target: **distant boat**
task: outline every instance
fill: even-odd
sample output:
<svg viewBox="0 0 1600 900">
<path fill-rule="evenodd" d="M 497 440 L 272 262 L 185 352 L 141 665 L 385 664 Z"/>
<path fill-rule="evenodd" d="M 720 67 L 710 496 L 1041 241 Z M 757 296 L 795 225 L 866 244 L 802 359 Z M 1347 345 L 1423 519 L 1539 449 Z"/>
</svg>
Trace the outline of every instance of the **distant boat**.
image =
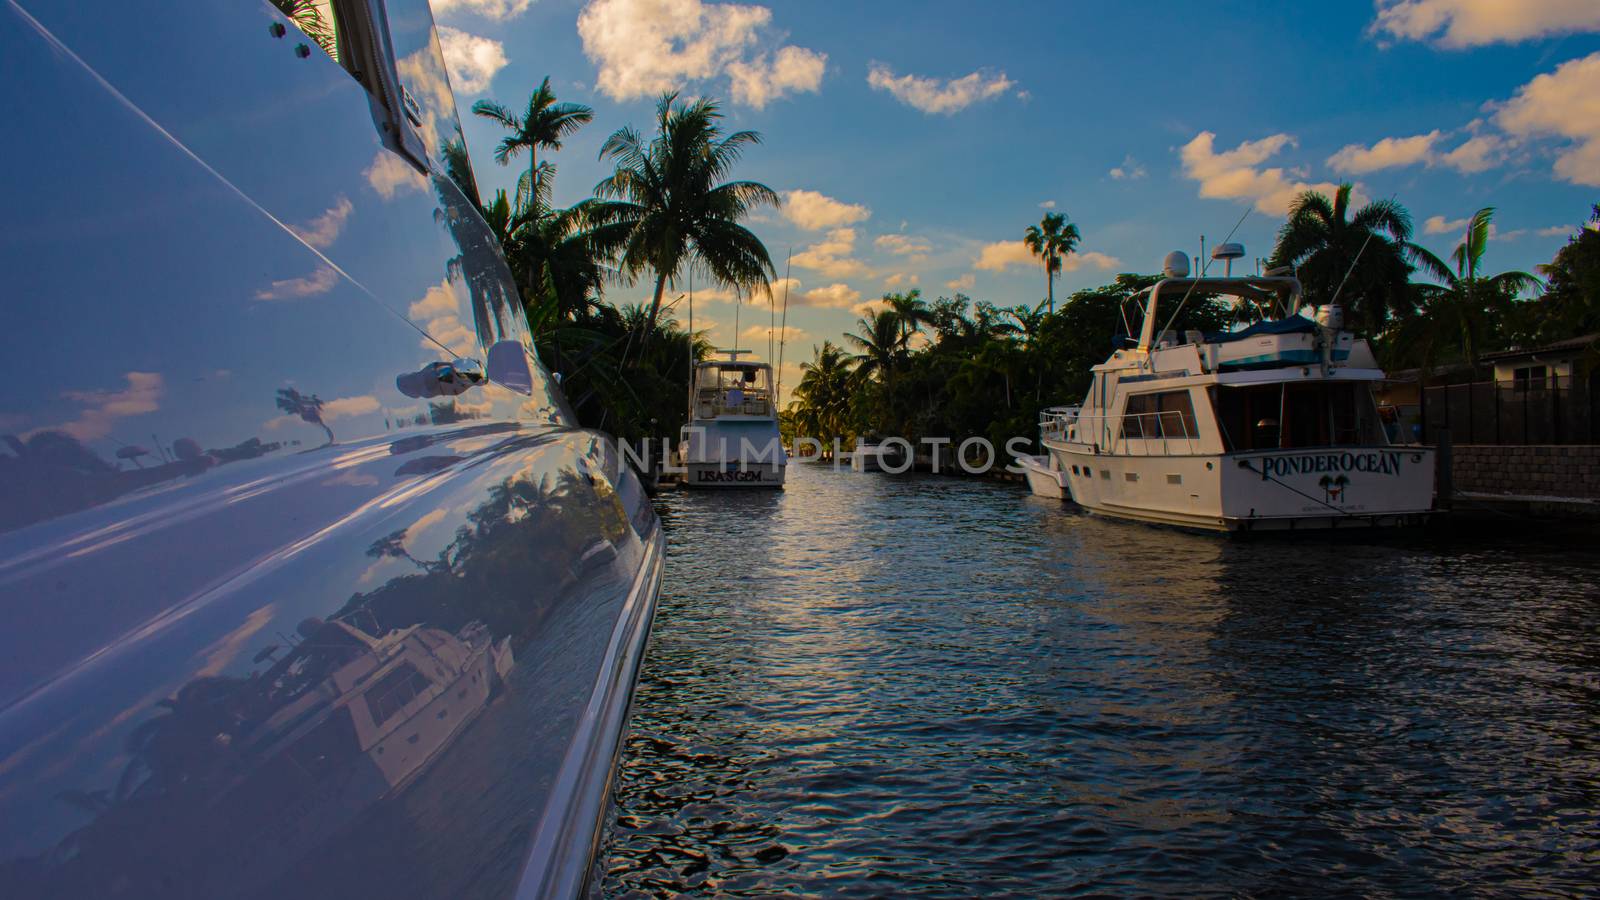
<svg viewBox="0 0 1600 900">
<path fill-rule="evenodd" d="M 1342 313 L 1336 305 L 1320 307 L 1314 320 L 1297 314 L 1302 287 L 1295 278 L 1282 275 L 1190 278 L 1187 257 L 1180 252 L 1169 255 L 1164 279 L 1143 294 L 1144 316 L 1137 345 L 1118 349 L 1094 370 L 1089 392 L 1079 408 L 1069 408 L 1048 422 L 1042 442 L 1068 496 L 1094 513 L 1148 522 L 1224 531 L 1402 525 L 1419 522 L 1432 512 L 1435 457 L 1433 449 L 1389 444 L 1371 391 L 1385 377 L 1367 343 L 1342 330 Z M 1241 308 L 1257 308 L 1266 317 L 1241 331 L 1213 334 L 1159 332 L 1160 320 L 1191 294 L 1233 297 Z M 1230 260 L 1243 255 L 1242 246 L 1224 243 L 1212 258 Z"/>
<path fill-rule="evenodd" d="M 848 454 L 852 470 L 858 472 L 880 472 L 887 471 L 896 473 L 905 471 L 911 467 L 904 448 L 891 443 L 879 442 L 865 438 L 858 438 L 856 448 Z"/>
<path fill-rule="evenodd" d="M 768 364 L 737 359 L 749 351 L 727 350 L 718 352 L 727 358 L 700 362 L 695 367 L 691 389 L 690 422 L 683 427 L 679 448 L 685 486 L 693 488 L 755 488 L 782 489 L 788 459 L 781 442 L 772 385 L 772 368 Z"/>
</svg>

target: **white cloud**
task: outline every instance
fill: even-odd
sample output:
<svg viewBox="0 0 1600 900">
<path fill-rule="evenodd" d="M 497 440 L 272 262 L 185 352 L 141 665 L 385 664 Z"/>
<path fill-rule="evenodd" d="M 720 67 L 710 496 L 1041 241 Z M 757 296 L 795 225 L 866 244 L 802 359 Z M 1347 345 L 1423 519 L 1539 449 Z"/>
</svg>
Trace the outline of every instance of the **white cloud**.
<svg viewBox="0 0 1600 900">
<path fill-rule="evenodd" d="M 1032 266 L 1040 263 L 1021 240 L 993 242 L 982 247 L 977 258 L 973 263 L 974 267 L 981 270 L 998 272 L 1014 266 Z"/>
<path fill-rule="evenodd" d="M 750 61 L 741 60 L 728 63 L 727 70 L 731 84 L 731 97 L 734 102 L 758 109 L 764 108 L 767 103 L 791 93 L 818 92 L 826 66 L 827 54 L 795 46 L 785 46 L 776 51 L 769 64 L 767 55 L 763 54 Z"/>
<path fill-rule="evenodd" d="M 1460 233 L 1464 231 L 1470 220 L 1466 218 L 1449 220 L 1440 215 L 1435 215 L 1426 219 L 1424 223 L 1424 234 L 1429 235 Z"/>
<path fill-rule="evenodd" d="M 1579 230 L 1573 226 L 1563 225 L 1558 225 L 1537 229 L 1535 233 L 1539 236 L 1544 237 L 1566 236 L 1574 233 Z"/>
<path fill-rule="evenodd" d="M 1108 172 L 1109 176 L 1115 180 L 1137 180 L 1146 177 L 1147 171 L 1132 155 L 1126 155 L 1121 165 L 1113 168 Z"/>
<path fill-rule="evenodd" d="M 1435 130 L 1425 134 L 1402 138 L 1386 137 L 1369 147 L 1358 144 L 1347 145 L 1328 158 L 1327 163 L 1335 171 L 1352 174 L 1364 174 L 1385 169 L 1432 162 L 1434 145 L 1441 139 L 1441 132 Z"/>
<path fill-rule="evenodd" d="M 1600 186 L 1600 51 L 1586 57 L 1565 62 L 1553 72 L 1540 75 L 1518 89 L 1516 96 L 1503 104 L 1495 114 L 1495 123 L 1507 133 L 1517 137 L 1553 135 L 1568 139 L 1573 143 L 1557 157 L 1554 167 L 1557 176 L 1571 183 L 1588 186 Z M 1600 18 L 1600 3 L 1589 0 L 1596 16 Z"/>
<path fill-rule="evenodd" d="M 807 337 L 807 332 L 793 325 L 785 326 L 752 325 L 745 328 L 741 334 L 741 338 L 748 340 L 766 340 L 770 332 L 774 342 L 782 341 L 786 343 L 793 342 Z"/>
<path fill-rule="evenodd" d="M 1487 134 L 1470 138 L 1454 149 L 1439 156 L 1439 162 L 1464 174 L 1475 174 L 1485 171 L 1500 162 L 1504 155 L 1505 141 L 1497 135 Z"/>
<path fill-rule="evenodd" d="M 526 11 L 533 0 L 432 0 L 431 5 L 435 14 L 442 17 L 458 12 L 471 12 L 497 22 L 516 17 Z"/>
<path fill-rule="evenodd" d="M 1052 200 L 1046 200 L 1039 203 L 1038 206 L 1043 209 L 1052 209 L 1056 208 L 1056 201 Z"/>
<path fill-rule="evenodd" d="M 982 246 L 978 257 L 973 264 L 975 269 L 998 272 L 1019 266 L 1042 266 L 1042 262 L 1032 253 L 1022 241 L 999 241 Z M 1063 258 L 1062 271 L 1073 271 L 1086 267 L 1105 270 L 1121 266 L 1121 260 L 1099 251 L 1077 251 Z"/>
<path fill-rule="evenodd" d="M 901 273 L 896 273 L 889 276 L 884 282 L 885 287 L 891 289 L 909 286 L 913 286 L 919 283 L 920 278 L 917 274 Z"/>
<path fill-rule="evenodd" d="M 1373 31 L 1393 38 L 1433 42 L 1443 47 L 1460 48 L 1495 43 L 1512 43 L 1538 37 L 1600 30 L 1600 4 L 1592 0 L 1378 0 L 1377 17 L 1371 27 Z"/>
<path fill-rule="evenodd" d="M 850 256 L 853 251 L 856 234 L 853 228 L 838 228 L 828 233 L 826 239 L 793 256 L 792 265 L 798 268 L 821 272 L 825 277 L 842 278 L 864 274 L 867 266 Z"/>
<path fill-rule="evenodd" d="M 590 0 L 577 19 L 585 56 L 599 68 L 596 88 L 615 100 L 624 101 L 728 76 L 733 101 L 758 108 L 787 94 L 819 91 L 827 55 L 796 46 L 763 49 L 761 36 L 771 23 L 772 13 L 768 7 L 727 3 L 706 3 L 701 0 Z"/>
<path fill-rule="evenodd" d="M 353 205 L 347 197 L 340 195 L 333 206 L 303 226 L 291 226 L 293 231 L 307 243 L 316 248 L 324 249 L 332 245 L 341 232 L 346 221 L 353 210 Z"/>
<path fill-rule="evenodd" d="M 991 73 L 981 70 L 957 79 L 943 80 L 907 74 L 902 76 L 895 75 L 891 69 L 882 63 L 873 63 L 869 69 L 868 82 L 874 89 L 885 90 L 902 102 L 925 113 L 950 115 L 983 100 L 992 98 L 1012 88 L 1015 84 L 1002 73 Z"/>
<path fill-rule="evenodd" d="M 970 291 L 975 286 L 976 280 L 975 275 L 969 272 L 957 278 L 946 282 L 945 285 L 949 290 L 960 292 Z"/>
<path fill-rule="evenodd" d="M 164 378 L 158 373 L 130 371 L 123 374 L 128 386 L 118 391 L 62 391 L 62 397 L 83 407 L 72 421 L 28 433 L 28 438 L 40 431 L 58 431 L 84 442 L 100 439 L 111 433 L 115 420 L 157 411 L 164 392 Z"/>
<path fill-rule="evenodd" d="M 881 235 L 875 239 L 874 244 L 878 249 L 892 254 L 907 257 L 912 262 L 923 261 L 932 248 L 930 242 L 926 238 L 895 233 Z"/>
<path fill-rule="evenodd" d="M 1219 152 L 1214 149 L 1215 133 L 1203 131 L 1181 149 L 1180 154 L 1185 176 L 1200 183 L 1200 197 L 1252 201 L 1258 210 L 1273 215 L 1285 214 L 1295 197 L 1303 191 L 1314 190 L 1331 196 L 1338 186 L 1330 183 L 1307 183 L 1293 178 L 1281 167 L 1257 168 L 1264 162 L 1286 147 L 1295 145 L 1294 137 L 1286 134 L 1276 134 L 1254 141 L 1247 141 L 1230 150 Z"/>
<path fill-rule="evenodd" d="M 872 212 L 864 205 L 846 203 L 814 191 L 798 189 L 784 192 L 783 216 L 798 227 L 808 230 L 818 230 L 850 225 L 867 219 Z"/>
<path fill-rule="evenodd" d="M 795 295 L 792 299 L 798 301 L 801 305 L 828 308 L 850 308 L 860 301 L 861 293 L 843 283 L 834 283 Z"/>
<path fill-rule="evenodd" d="M 442 24 L 438 29 L 442 51 L 456 91 L 468 94 L 480 93 L 487 90 L 493 77 L 508 64 L 503 44 L 492 39 L 468 33 Z"/>
<path fill-rule="evenodd" d="M 417 169 L 394 153 L 388 150 L 380 148 L 369 166 L 363 173 L 372 189 L 386 200 L 392 199 L 399 194 L 412 190 L 420 191 L 426 189 L 427 185 L 426 179 Z"/>
<path fill-rule="evenodd" d="M 255 295 L 255 299 L 265 301 L 297 299 L 318 295 L 328 292 L 338 283 L 339 273 L 329 265 L 322 265 L 310 275 L 303 277 L 273 281 L 268 287 L 258 290 Z"/>
<path fill-rule="evenodd" d="M 1121 265 L 1121 260 L 1113 256 L 1097 251 L 1074 252 L 1063 260 L 1063 271 L 1074 271 L 1085 266 L 1108 271 Z"/>
<path fill-rule="evenodd" d="M 408 306 L 407 317 L 421 327 L 432 340 L 423 339 L 420 346 L 437 353 L 440 344 L 457 356 L 470 356 L 477 345 L 477 334 L 465 325 L 462 319 L 463 312 L 471 318 L 461 290 L 453 281 L 446 279 L 428 289 L 423 297 Z"/>
<path fill-rule="evenodd" d="M 353 397 L 339 398 L 325 402 L 322 412 L 322 417 L 326 421 L 372 413 L 380 409 L 381 405 L 376 397 L 371 395 L 362 395 Z"/>
</svg>

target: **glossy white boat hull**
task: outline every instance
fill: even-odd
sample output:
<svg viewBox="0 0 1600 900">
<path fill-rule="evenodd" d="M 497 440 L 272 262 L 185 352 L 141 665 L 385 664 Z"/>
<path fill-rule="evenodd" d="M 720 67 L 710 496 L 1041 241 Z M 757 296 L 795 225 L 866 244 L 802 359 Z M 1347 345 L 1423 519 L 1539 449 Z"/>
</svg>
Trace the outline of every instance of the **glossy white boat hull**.
<svg viewBox="0 0 1600 900">
<path fill-rule="evenodd" d="M 1031 491 L 1034 495 L 1046 498 L 1066 500 L 1072 498 L 1069 483 L 1062 472 L 1054 468 L 1048 455 L 1020 456 L 1015 458 L 1017 464 L 1022 470 Z"/>
<path fill-rule="evenodd" d="M 1092 512 L 1131 520 L 1218 531 L 1324 529 L 1394 526 L 1423 522 L 1433 509 L 1434 453 L 1430 448 L 1390 447 L 1327 448 L 1187 456 L 1131 456 L 1093 453 L 1089 446 L 1046 441 L 1047 449 L 1062 472 L 1074 500 Z"/>
<path fill-rule="evenodd" d="M 684 483 L 687 487 L 699 489 L 748 489 L 752 488 L 781 489 L 784 485 L 786 465 L 754 464 L 741 466 L 738 462 L 710 462 L 706 463 L 689 463 L 685 466 Z"/>
</svg>

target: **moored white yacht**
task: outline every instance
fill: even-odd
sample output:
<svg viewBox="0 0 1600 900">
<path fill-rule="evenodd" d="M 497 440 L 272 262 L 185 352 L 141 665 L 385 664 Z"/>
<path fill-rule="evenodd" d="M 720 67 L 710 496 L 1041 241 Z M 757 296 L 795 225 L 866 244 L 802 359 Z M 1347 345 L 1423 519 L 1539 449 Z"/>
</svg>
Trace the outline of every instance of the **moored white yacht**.
<svg viewBox="0 0 1600 900">
<path fill-rule="evenodd" d="M 1164 279 L 1143 294 L 1144 314 L 1137 345 L 1116 351 L 1094 369 L 1090 390 L 1079 408 L 1065 408 L 1042 423 L 1042 444 L 1072 499 L 1092 512 L 1141 521 L 1224 531 L 1398 525 L 1419 522 L 1433 510 L 1434 450 L 1388 443 L 1371 391 L 1384 377 L 1368 344 L 1343 330 L 1338 306 L 1319 307 L 1314 321 L 1298 314 L 1301 287 L 1293 276 L 1190 277 L 1187 257 L 1180 252 L 1168 256 Z M 1157 329 L 1193 293 L 1230 297 L 1261 310 L 1266 317 L 1242 331 L 1216 334 L 1162 332 Z M 1214 258 L 1231 260 L 1243 254 L 1242 246 L 1223 244 Z"/>
<path fill-rule="evenodd" d="M 783 488 L 787 458 L 779 434 L 771 365 L 737 359 L 749 351 L 727 350 L 718 352 L 727 358 L 696 363 L 691 387 L 690 422 L 683 427 L 679 450 L 686 486 L 694 488 Z"/>
<path fill-rule="evenodd" d="M 909 470 L 912 465 L 909 452 L 909 445 L 902 441 L 882 441 L 874 438 L 862 437 L 857 440 L 855 449 L 848 454 L 851 470 L 858 472 L 877 472 L 902 473 Z"/>
</svg>

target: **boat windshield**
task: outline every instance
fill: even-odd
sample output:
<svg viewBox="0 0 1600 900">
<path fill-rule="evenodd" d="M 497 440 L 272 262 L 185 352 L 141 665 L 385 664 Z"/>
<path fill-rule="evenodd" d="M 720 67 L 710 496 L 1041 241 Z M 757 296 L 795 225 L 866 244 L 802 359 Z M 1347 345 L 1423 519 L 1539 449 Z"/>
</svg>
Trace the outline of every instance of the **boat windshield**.
<svg viewBox="0 0 1600 900">
<path fill-rule="evenodd" d="M 768 366 L 748 364 L 703 365 L 697 372 L 696 383 L 695 413 L 697 418 L 710 418 L 722 415 L 772 416 L 771 371 Z"/>
<path fill-rule="evenodd" d="M 1387 442 L 1369 384 L 1349 383 L 1281 383 L 1213 387 L 1213 399 L 1227 452 L 1237 451 L 1383 445 Z"/>
</svg>

